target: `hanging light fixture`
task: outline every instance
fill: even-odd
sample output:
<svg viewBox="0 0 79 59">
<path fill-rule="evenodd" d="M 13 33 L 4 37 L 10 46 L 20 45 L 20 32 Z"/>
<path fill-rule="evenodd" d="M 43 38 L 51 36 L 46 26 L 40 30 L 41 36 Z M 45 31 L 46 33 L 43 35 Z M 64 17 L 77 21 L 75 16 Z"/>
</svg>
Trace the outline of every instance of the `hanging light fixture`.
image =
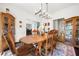
<svg viewBox="0 0 79 59">
<path fill-rule="evenodd" d="M 48 3 L 46 3 L 46 9 L 47 15 L 46 13 L 46 18 L 48 18 Z"/>
<path fill-rule="evenodd" d="M 43 4 L 41 2 L 41 9 L 34 14 L 37 15 L 42 18 L 47 19 L 51 19 L 51 18 L 48 14 L 48 3 L 45 3 L 45 11 L 43 8 Z"/>
</svg>

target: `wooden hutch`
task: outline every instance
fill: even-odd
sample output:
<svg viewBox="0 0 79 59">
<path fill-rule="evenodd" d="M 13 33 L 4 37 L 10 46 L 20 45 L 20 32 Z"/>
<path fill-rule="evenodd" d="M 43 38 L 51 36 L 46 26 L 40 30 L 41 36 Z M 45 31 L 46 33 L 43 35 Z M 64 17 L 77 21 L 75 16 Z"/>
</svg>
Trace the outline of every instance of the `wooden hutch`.
<svg viewBox="0 0 79 59">
<path fill-rule="evenodd" d="M 74 47 L 78 47 L 79 49 L 79 16 L 75 16 L 64 20 L 65 28 L 65 41 L 67 41 L 73 45 Z"/>
<path fill-rule="evenodd" d="M 6 41 L 6 40 L 5 41 L 3 36 L 5 36 L 6 39 L 8 38 L 6 37 L 8 34 L 8 32 L 12 31 L 13 35 L 15 35 L 15 17 L 13 16 L 9 13 L 0 12 L 0 44 L 1 44 L 0 48 L 3 50 L 4 50 L 8 47 Z"/>
</svg>

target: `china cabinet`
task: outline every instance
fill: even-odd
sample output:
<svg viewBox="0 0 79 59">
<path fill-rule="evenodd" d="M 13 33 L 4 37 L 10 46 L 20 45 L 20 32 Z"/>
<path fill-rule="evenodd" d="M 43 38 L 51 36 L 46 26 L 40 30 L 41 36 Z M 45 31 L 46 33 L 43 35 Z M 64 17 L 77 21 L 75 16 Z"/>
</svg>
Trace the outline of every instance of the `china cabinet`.
<svg viewBox="0 0 79 59">
<path fill-rule="evenodd" d="M 71 43 L 74 47 L 79 47 L 79 16 L 75 16 L 64 20 L 65 28 L 65 39 L 66 37 L 65 41 L 67 41 Z"/>
<path fill-rule="evenodd" d="M 5 39 L 7 39 L 8 32 L 10 32 L 11 31 L 13 36 L 14 34 L 15 36 L 15 17 L 13 16 L 9 13 L 0 12 L 0 41 L 2 50 L 5 50 L 7 48 L 7 44 L 5 40 L 4 41 L 4 35 L 6 38 Z M 15 40 L 14 39 L 14 41 L 15 41 Z"/>
</svg>

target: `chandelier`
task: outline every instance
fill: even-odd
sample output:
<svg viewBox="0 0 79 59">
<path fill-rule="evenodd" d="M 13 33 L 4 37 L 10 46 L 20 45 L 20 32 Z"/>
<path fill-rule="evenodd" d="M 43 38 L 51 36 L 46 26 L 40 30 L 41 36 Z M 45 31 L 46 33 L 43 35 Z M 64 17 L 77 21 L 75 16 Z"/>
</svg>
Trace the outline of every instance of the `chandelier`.
<svg viewBox="0 0 79 59">
<path fill-rule="evenodd" d="M 42 18 L 47 19 L 51 19 L 52 18 L 48 13 L 48 3 L 44 3 L 46 4 L 44 6 L 41 2 L 41 9 L 39 9 L 36 13 L 35 11 L 35 15 L 37 15 Z"/>
</svg>

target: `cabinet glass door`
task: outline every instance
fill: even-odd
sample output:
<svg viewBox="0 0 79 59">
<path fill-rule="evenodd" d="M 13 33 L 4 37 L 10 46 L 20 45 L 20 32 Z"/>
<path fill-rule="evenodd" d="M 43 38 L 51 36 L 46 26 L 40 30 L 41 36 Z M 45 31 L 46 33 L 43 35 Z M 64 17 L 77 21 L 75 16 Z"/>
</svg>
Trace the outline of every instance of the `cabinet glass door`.
<svg viewBox="0 0 79 59">
<path fill-rule="evenodd" d="M 77 36 L 76 45 L 79 45 L 79 19 L 77 22 L 77 31 L 76 29 L 77 33 Z"/>
<path fill-rule="evenodd" d="M 65 38 L 66 36 L 66 41 L 67 41 L 71 42 L 72 36 L 72 27 L 71 23 L 67 23 L 65 27 L 66 33 Z"/>
<path fill-rule="evenodd" d="M 11 29 L 14 36 L 15 34 L 15 19 L 13 18 L 11 18 Z"/>
<path fill-rule="evenodd" d="M 8 17 L 6 15 L 4 18 L 4 24 L 3 22 L 4 26 L 3 30 L 5 37 L 8 33 Z"/>
</svg>

